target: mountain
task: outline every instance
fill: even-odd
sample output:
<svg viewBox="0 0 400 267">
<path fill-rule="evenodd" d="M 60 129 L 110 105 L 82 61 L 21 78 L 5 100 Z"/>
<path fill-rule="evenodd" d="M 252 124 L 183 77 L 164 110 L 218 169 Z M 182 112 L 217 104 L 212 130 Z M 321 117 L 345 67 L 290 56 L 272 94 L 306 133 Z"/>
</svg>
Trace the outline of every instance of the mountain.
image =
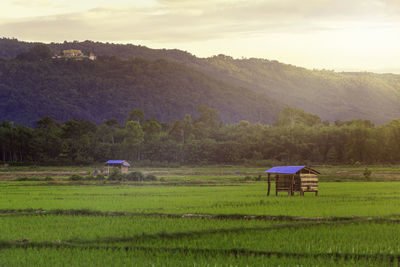
<svg viewBox="0 0 400 267">
<path fill-rule="evenodd" d="M 51 43 L 48 47 L 55 53 L 63 49 L 75 48 L 84 51 L 91 51 L 98 55 L 110 55 L 126 59 L 133 58 L 140 58 L 151 60 L 163 59 L 173 62 L 183 64 L 189 68 L 200 72 L 214 79 L 234 87 L 246 88 L 250 90 L 267 96 L 269 100 L 275 99 L 277 105 L 281 103 L 294 106 L 319 116 L 325 120 L 348 120 L 358 118 L 369 120 L 375 123 L 382 124 L 400 116 L 400 75 L 388 74 L 379 74 L 364 72 L 338 72 L 323 70 L 310 70 L 303 68 L 264 59 L 234 59 L 228 56 L 220 55 L 208 58 L 198 58 L 186 52 L 178 50 L 152 49 L 142 46 L 115 44 L 88 41 L 80 42 Z M 11 58 L 35 45 L 35 43 L 21 42 L 15 39 L 4 39 L 0 40 L 0 57 Z"/>
<path fill-rule="evenodd" d="M 137 58 L 123 60 L 116 57 L 102 56 L 95 61 L 87 60 L 80 61 L 59 59 L 50 59 L 50 52 L 38 50 L 38 54 L 23 53 L 12 59 L 0 59 L 0 108 L 1 120 L 9 120 L 19 124 L 32 125 L 41 117 L 48 115 L 58 120 L 67 120 L 73 118 L 83 118 L 98 123 L 110 118 L 117 118 L 120 122 L 124 121 L 133 109 L 143 109 L 149 117 L 154 117 L 161 121 L 171 121 L 177 119 L 182 119 L 185 114 L 196 114 L 196 109 L 203 104 L 216 109 L 220 111 L 220 118 L 226 122 L 236 122 L 240 120 L 248 120 L 254 122 L 273 123 L 284 105 L 263 95 L 241 87 L 237 87 L 210 77 L 203 73 L 192 69 L 180 63 L 159 59 L 155 61 Z"/>
<path fill-rule="evenodd" d="M 400 118 L 400 75 L 388 74 L 377 74 L 364 72 L 360 73 L 340 73 L 324 70 L 311 70 L 262 59 L 235 59 L 221 55 L 210 58 L 204 59 L 207 63 L 207 67 L 202 64 L 199 68 L 213 77 L 224 81 L 228 81 L 234 85 L 252 89 L 257 92 L 263 93 L 286 104 L 291 105 L 320 116 L 323 120 L 347 120 L 359 118 L 370 120 L 375 123 L 380 124 L 388 122 L 394 118 Z"/>
</svg>

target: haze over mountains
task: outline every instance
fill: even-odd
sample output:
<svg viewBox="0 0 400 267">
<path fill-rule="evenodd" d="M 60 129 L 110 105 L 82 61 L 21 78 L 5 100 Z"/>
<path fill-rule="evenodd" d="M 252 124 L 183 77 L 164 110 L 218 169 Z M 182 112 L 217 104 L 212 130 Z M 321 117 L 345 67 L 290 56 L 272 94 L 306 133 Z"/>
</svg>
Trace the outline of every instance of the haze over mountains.
<svg viewBox="0 0 400 267">
<path fill-rule="evenodd" d="M 291 105 L 317 115 L 324 120 L 348 120 L 358 118 L 370 120 L 378 125 L 400 117 L 400 75 L 388 74 L 337 72 L 322 70 L 311 70 L 264 59 L 234 59 L 228 56 L 221 55 L 208 58 L 199 58 L 180 50 L 151 49 L 141 46 L 102 43 L 89 41 L 56 43 L 47 44 L 53 53 L 70 48 L 93 52 L 97 55 L 115 56 L 124 60 L 109 58 L 95 62 L 19 62 L 11 59 L 35 46 L 35 43 L 20 42 L 14 39 L 0 39 L 0 57 L 8 59 L 1 61 L 0 86 L 0 110 L 3 115 L 2 119 L 13 120 L 20 123 L 31 123 L 40 116 L 49 115 L 61 120 L 79 116 L 98 122 L 111 117 L 116 117 L 121 120 L 130 111 L 136 108 L 145 109 L 149 115 L 165 121 L 182 118 L 185 113 L 194 113 L 197 106 L 204 104 L 220 110 L 220 118 L 227 122 L 235 122 L 239 120 L 259 121 L 265 123 L 273 123 L 284 106 Z M 15 67 L 15 72 L 7 73 L 11 66 Z M 36 102 L 41 103 L 39 109 L 35 106 Z M 21 109 L 28 114 L 23 115 Z"/>
</svg>

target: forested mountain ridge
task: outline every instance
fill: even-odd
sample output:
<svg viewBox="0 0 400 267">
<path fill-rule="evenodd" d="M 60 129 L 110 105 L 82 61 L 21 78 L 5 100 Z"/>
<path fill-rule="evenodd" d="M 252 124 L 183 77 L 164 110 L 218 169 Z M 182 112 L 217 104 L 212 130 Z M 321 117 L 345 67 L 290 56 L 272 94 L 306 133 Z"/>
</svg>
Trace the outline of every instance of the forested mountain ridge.
<svg viewBox="0 0 400 267">
<path fill-rule="evenodd" d="M 85 60 L 81 61 L 57 59 L 50 59 L 50 52 L 43 51 L 44 58 L 33 56 L 27 52 L 20 54 L 16 58 L 0 60 L 0 108 L 1 120 L 9 120 L 19 124 L 32 125 L 43 116 L 49 116 L 57 120 L 62 121 L 74 118 L 81 118 L 100 123 L 107 119 L 116 118 L 121 122 L 125 120 L 127 114 L 134 109 L 144 109 L 149 117 L 154 117 L 160 121 L 171 121 L 182 118 L 182 114 L 195 114 L 196 109 L 201 105 L 205 105 L 218 109 L 220 113 L 220 118 L 226 122 L 236 122 L 242 120 L 246 120 L 255 122 L 272 123 L 276 121 L 278 113 L 285 106 L 263 95 L 258 94 L 248 89 L 237 87 L 209 77 L 180 63 L 160 59 L 154 61 L 136 58 L 125 60 L 114 57 L 103 56 L 94 61 Z"/>
<path fill-rule="evenodd" d="M 97 55 L 101 55 L 116 56 L 122 58 L 128 58 L 137 57 L 150 60 L 165 59 L 188 63 L 191 62 L 201 62 L 203 61 L 187 52 L 176 49 L 151 49 L 144 46 L 129 44 L 120 44 L 96 42 L 87 40 L 82 42 L 75 41 L 71 42 L 53 43 L 46 44 L 50 49 L 53 54 L 59 53 L 61 50 L 72 49 L 78 49 L 84 52 L 93 52 Z M 19 54 L 27 51 L 37 45 L 43 43 L 35 42 L 26 42 L 15 39 L 4 38 L 0 38 L 0 58 L 10 59 L 15 57 Z"/>
<path fill-rule="evenodd" d="M 378 124 L 389 122 L 392 118 L 400 118 L 400 75 L 388 74 L 378 74 L 365 72 L 355 73 L 341 73 L 324 70 L 311 70 L 262 59 L 235 59 L 221 55 L 205 59 L 209 65 L 213 66 L 212 76 L 221 80 L 228 81 L 232 84 L 252 89 L 258 92 L 264 93 L 271 97 L 304 110 L 311 113 L 318 114 L 323 120 L 346 120 L 359 118 L 366 119 Z"/>
<path fill-rule="evenodd" d="M 125 58 L 141 58 L 152 60 L 162 59 L 183 63 L 187 66 L 233 86 L 246 88 L 256 92 L 264 94 L 280 103 L 291 105 L 302 109 L 308 112 L 316 114 L 325 120 L 346 120 L 358 118 L 370 120 L 375 123 L 380 124 L 388 122 L 393 118 L 400 118 L 400 75 L 388 74 L 378 74 L 363 72 L 341 73 L 323 70 L 311 70 L 264 59 L 234 59 L 228 56 L 221 55 L 208 58 L 198 58 L 186 52 L 178 50 L 152 49 L 142 46 L 114 44 L 86 41 L 84 42 L 76 42 L 52 43 L 48 45 L 54 53 L 64 49 L 75 48 L 84 51 L 92 51 L 98 55 L 110 55 Z M 15 39 L 0 39 L 0 57 L 11 58 L 35 45 L 35 43 L 21 42 Z M 253 118 L 245 118 L 253 122 Z"/>
</svg>

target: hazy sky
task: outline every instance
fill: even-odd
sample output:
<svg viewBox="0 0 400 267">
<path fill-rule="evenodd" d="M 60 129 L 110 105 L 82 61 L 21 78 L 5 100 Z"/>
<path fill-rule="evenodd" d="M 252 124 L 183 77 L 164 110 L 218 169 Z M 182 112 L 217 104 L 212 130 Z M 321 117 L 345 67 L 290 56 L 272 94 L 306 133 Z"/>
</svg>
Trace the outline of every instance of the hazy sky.
<svg viewBox="0 0 400 267">
<path fill-rule="evenodd" d="M 77 40 L 81 41 L 88 40 L 146 45 L 152 48 L 176 48 L 187 51 L 201 57 L 206 57 L 222 53 L 236 58 L 251 57 L 273 59 L 286 63 L 310 68 L 344 70 L 386 71 L 400 73 L 400 0 L 208 0 L 98 0 L 0 0 L 0 36 L 17 38 L 28 41 L 59 42 Z"/>
</svg>

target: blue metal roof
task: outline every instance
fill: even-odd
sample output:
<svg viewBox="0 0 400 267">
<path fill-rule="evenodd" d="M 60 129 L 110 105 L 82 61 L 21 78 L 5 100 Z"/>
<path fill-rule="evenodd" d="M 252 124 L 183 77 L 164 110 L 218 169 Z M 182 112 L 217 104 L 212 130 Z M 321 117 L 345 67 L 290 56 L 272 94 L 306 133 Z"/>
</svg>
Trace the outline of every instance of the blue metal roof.
<svg viewBox="0 0 400 267">
<path fill-rule="evenodd" d="M 108 161 L 104 163 L 109 164 L 122 164 L 124 166 L 130 167 L 130 164 L 125 160 L 108 160 Z"/>
<path fill-rule="evenodd" d="M 264 172 L 267 173 L 272 173 L 289 174 L 294 174 L 298 172 L 300 170 L 306 167 L 307 166 L 281 166 L 277 167 L 274 167 Z"/>
</svg>

